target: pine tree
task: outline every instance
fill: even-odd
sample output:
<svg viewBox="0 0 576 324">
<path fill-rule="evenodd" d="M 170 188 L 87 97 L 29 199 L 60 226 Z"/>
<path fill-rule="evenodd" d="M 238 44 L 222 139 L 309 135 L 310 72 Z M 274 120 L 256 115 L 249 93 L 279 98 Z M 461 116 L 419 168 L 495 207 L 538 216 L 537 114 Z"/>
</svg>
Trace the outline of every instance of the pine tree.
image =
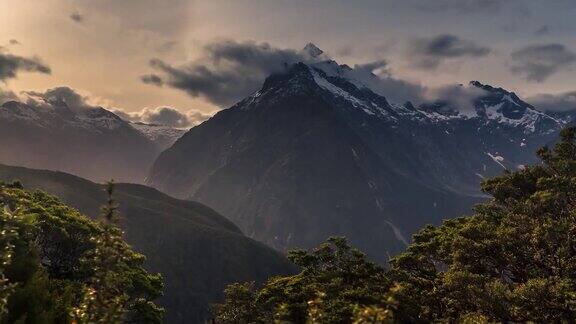
<svg viewBox="0 0 576 324">
<path fill-rule="evenodd" d="M 92 239 L 97 247 L 88 255 L 88 263 L 93 265 L 95 274 L 90 285 L 86 288 L 83 303 L 75 311 L 76 321 L 83 323 L 118 323 L 135 321 L 140 322 L 160 323 L 164 311 L 149 301 L 149 296 L 131 298 L 126 292 L 125 278 L 121 275 L 131 262 L 141 263 L 144 257 L 138 254 L 134 260 L 126 258 L 128 246 L 122 239 L 122 232 L 118 225 L 120 219 L 117 205 L 113 197 L 115 184 L 111 181 L 106 184 L 107 202 L 102 208 L 100 223 L 103 229 L 102 234 Z M 161 289 L 161 278 L 157 276 L 150 276 L 151 283 Z"/>
</svg>

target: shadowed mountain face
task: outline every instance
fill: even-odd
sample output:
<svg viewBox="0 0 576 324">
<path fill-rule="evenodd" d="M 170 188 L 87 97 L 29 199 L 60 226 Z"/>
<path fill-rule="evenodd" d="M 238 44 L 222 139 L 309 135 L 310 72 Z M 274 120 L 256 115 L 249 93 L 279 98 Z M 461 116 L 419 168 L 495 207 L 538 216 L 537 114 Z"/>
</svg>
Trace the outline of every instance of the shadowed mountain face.
<svg viewBox="0 0 576 324">
<path fill-rule="evenodd" d="M 63 102 L 52 105 L 34 106 L 19 102 L 11 101 L 0 106 L 0 162 L 7 164 L 62 171 L 78 175 L 96 181 L 103 181 L 114 179 L 124 182 L 141 183 L 154 160 L 161 151 L 173 143 L 181 131 L 165 127 L 142 125 L 135 127 L 108 110 L 97 108 L 71 109 Z"/>
<path fill-rule="evenodd" d="M 282 73 L 269 77 L 260 91 L 191 130 L 157 159 L 148 178 L 149 184 L 170 194 L 203 202 L 228 216 L 248 235 L 280 249 L 314 246 L 330 235 L 344 235 L 373 258 L 382 262 L 405 246 L 413 232 L 427 223 L 438 224 L 443 219 L 466 213 L 474 203 L 484 198 L 477 188 L 482 178 L 502 172 L 504 168 L 513 169 L 535 162 L 534 151 L 553 137 L 562 124 L 522 101 L 512 93 L 475 82 L 470 83 L 482 93 L 474 101 L 473 111 L 465 114 L 457 108 L 441 102 L 420 106 L 393 104 L 349 76 L 349 68 L 328 60 L 319 64 L 295 64 Z"/>
<path fill-rule="evenodd" d="M 116 184 L 115 198 L 120 207 L 121 219 L 121 226 L 125 233 L 125 239 L 135 250 L 147 256 L 146 267 L 153 272 L 158 272 L 163 275 L 165 284 L 165 296 L 160 299 L 160 304 L 166 308 L 165 323 L 203 323 L 208 313 L 208 305 L 220 300 L 224 287 L 233 282 L 255 281 L 262 282 L 271 276 L 290 273 L 294 267 L 281 254 L 244 236 L 235 225 L 210 208 L 195 202 L 175 199 L 145 186 L 130 184 Z M 97 218 L 106 199 L 103 186 L 65 173 L 35 170 L 18 167 L 11 167 L 0 165 L 0 180 L 9 181 L 19 179 L 27 189 L 40 189 L 59 197 L 66 203 L 93 218 Z"/>
</svg>

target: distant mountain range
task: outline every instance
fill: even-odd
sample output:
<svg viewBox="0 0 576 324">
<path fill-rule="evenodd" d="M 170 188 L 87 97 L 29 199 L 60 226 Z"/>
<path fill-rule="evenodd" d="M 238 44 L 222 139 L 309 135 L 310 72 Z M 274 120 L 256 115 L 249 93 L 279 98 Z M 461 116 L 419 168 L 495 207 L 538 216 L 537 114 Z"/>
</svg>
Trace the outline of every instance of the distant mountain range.
<svg viewBox="0 0 576 324">
<path fill-rule="evenodd" d="M 274 275 L 287 274 L 294 270 L 293 265 L 278 252 L 243 235 L 235 225 L 207 206 L 194 202 L 175 199 L 145 186 L 132 184 L 116 184 L 114 197 L 119 205 L 121 218 L 120 224 L 125 233 L 125 239 L 135 250 L 147 256 L 146 267 L 153 272 L 158 272 L 163 275 L 165 285 L 164 294 L 159 303 L 166 308 L 165 323 L 204 323 L 207 318 L 209 304 L 220 301 L 226 285 L 235 282 L 253 281 L 262 282 Z M 100 207 L 107 201 L 103 186 L 69 174 L 0 165 L 0 179 L 5 181 L 20 180 L 27 189 L 40 189 L 58 197 L 70 206 L 95 219 L 99 216 Z"/>
<path fill-rule="evenodd" d="M 168 148 L 174 144 L 182 135 L 186 133 L 187 129 L 174 128 L 170 126 L 158 124 L 154 124 L 139 122 L 130 122 L 131 126 L 138 130 L 158 147 L 159 149 L 164 150 Z"/>
<path fill-rule="evenodd" d="M 159 156 L 148 177 L 148 184 L 172 195 L 202 202 L 231 218 L 247 235 L 282 250 L 293 247 L 312 247 L 331 235 L 344 235 L 374 259 L 383 262 L 402 249 L 416 230 L 429 223 L 434 224 L 469 211 L 471 206 L 485 198 L 477 188 L 482 178 L 537 162 L 534 153 L 539 147 L 552 141 L 565 122 L 539 111 L 511 92 L 474 81 L 469 84 L 480 92 L 468 110 L 440 101 L 419 105 L 392 103 L 353 77 L 349 67 L 327 60 L 312 64 L 297 63 L 267 78 L 260 90 L 186 133 L 178 142 Z"/>
<path fill-rule="evenodd" d="M 108 110 L 101 108 L 74 109 L 63 102 L 39 107 L 20 102 L 12 101 L 0 105 L 0 163 L 25 166 L 36 168 L 64 171 L 98 181 L 114 179 L 126 182 L 142 183 L 145 176 L 154 160 L 160 152 L 171 145 L 185 131 L 165 126 L 127 122 Z"/>
</svg>

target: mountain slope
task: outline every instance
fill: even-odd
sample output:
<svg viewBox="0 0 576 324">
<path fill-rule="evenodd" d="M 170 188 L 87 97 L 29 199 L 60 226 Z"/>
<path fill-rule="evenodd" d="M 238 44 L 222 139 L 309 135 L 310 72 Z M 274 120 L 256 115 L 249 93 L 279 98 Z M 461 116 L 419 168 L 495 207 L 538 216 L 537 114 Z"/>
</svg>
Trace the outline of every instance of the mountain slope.
<svg viewBox="0 0 576 324">
<path fill-rule="evenodd" d="M 207 304 L 218 301 L 226 284 L 241 281 L 253 281 L 261 282 L 273 275 L 290 272 L 292 267 L 288 261 L 277 252 L 244 236 L 235 225 L 211 209 L 199 203 L 175 199 L 145 186 L 130 184 L 117 184 L 115 198 L 120 206 L 121 226 L 125 232 L 125 238 L 136 250 L 147 256 L 146 266 L 150 271 L 163 273 L 165 284 L 165 295 L 159 302 L 168 310 L 165 319 L 166 323 L 201 323 L 207 315 Z M 66 203 L 93 218 L 98 217 L 100 206 L 104 204 L 106 197 L 102 186 L 74 176 L 58 172 L 44 171 L 0 165 L 0 180 L 21 180 L 26 188 L 40 189 L 59 197 Z"/>
<path fill-rule="evenodd" d="M 142 182 L 150 166 L 163 147 L 159 147 L 127 122 L 111 112 L 102 108 L 85 107 L 81 109 L 70 106 L 63 102 L 58 102 L 43 106 L 35 106 L 19 102 L 11 101 L 0 106 L 0 163 L 63 171 L 98 181 L 113 179 L 128 182 Z"/>
<path fill-rule="evenodd" d="M 154 124 L 150 124 L 139 122 L 132 122 L 130 125 L 139 131 L 156 145 L 160 150 L 164 150 L 168 148 L 173 145 L 176 140 L 186 133 L 186 130 L 172 127 L 164 125 Z"/>
<path fill-rule="evenodd" d="M 512 93 L 473 82 L 471 86 L 479 88 L 482 95 L 475 99 L 473 112 L 465 113 L 447 103 L 437 102 L 418 107 L 391 103 L 354 78 L 348 67 L 329 60 L 315 64 L 298 63 L 267 79 L 260 91 L 191 130 L 157 159 L 148 178 L 149 184 L 173 195 L 200 201 L 229 216 L 248 235 L 280 249 L 314 246 L 330 235 L 344 235 L 373 258 L 382 262 L 403 248 L 413 232 L 427 223 L 438 224 L 442 219 L 466 213 L 474 203 L 482 200 L 483 196 L 476 188 L 483 177 L 534 162 L 533 151 L 550 140 L 561 126 L 557 121 L 524 103 Z"/>
</svg>

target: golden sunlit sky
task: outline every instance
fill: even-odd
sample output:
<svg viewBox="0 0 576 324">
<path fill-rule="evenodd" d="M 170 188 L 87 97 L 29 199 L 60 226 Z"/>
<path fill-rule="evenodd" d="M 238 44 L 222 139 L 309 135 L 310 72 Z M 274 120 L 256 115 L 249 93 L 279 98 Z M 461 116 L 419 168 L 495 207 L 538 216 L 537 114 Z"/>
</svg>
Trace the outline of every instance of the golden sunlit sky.
<svg viewBox="0 0 576 324">
<path fill-rule="evenodd" d="M 16 78 L 7 78 L 1 87 L 16 92 L 33 90 L 41 91 L 58 86 L 68 86 L 90 96 L 98 104 L 131 112 L 162 106 L 170 106 L 184 112 L 191 111 L 212 112 L 239 98 L 252 88 L 268 70 L 259 62 L 253 63 L 259 70 L 252 75 L 251 65 L 243 65 L 239 78 L 253 76 L 253 80 L 240 90 L 228 84 L 216 89 L 210 88 L 239 64 L 232 58 L 238 46 L 253 51 L 252 46 L 266 55 L 256 57 L 263 61 L 273 58 L 276 50 L 298 51 L 308 42 L 313 42 L 338 61 L 351 65 L 386 61 L 385 76 L 428 87 L 478 80 L 507 88 L 525 96 L 543 93 L 561 93 L 576 90 L 573 83 L 576 45 L 574 41 L 576 5 L 573 1 L 487 0 L 390 1 L 298 0 L 0 0 L 0 45 L 5 53 L 39 60 L 51 68 L 51 74 L 19 72 Z M 142 76 L 169 73 L 174 80 L 155 87 L 154 82 L 142 82 Z M 218 44 L 234 41 L 225 54 Z M 227 55 L 222 63 L 217 55 Z M 158 63 L 151 67 L 151 59 Z"/>
</svg>

